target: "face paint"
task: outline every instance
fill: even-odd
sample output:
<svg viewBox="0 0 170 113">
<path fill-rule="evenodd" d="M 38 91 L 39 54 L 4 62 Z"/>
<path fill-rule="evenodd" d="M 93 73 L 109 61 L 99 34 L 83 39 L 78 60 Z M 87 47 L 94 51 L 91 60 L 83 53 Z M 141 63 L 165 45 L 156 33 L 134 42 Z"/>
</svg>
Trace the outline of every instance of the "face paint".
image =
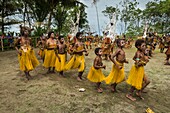
<svg viewBox="0 0 170 113">
<path fill-rule="evenodd" d="M 146 47 L 146 45 L 147 44 L 143 43 L 142 44 L 140 47 L 141 50 L 144 51 L 145 51 Z"/>
<path fill-rule="evenodd" d="M 100 55 L 102 55 L 102 50 L 100 49 L 98 53 Z"/>
</svg>

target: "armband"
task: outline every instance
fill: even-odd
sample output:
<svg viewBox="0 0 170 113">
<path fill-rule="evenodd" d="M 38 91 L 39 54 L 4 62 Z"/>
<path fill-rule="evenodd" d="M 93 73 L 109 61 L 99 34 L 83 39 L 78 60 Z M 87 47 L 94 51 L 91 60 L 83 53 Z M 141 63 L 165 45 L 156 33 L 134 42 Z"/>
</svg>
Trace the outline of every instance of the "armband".
<svg viewBox="0 0 170 113">
<path fill-rule="evenodd" d="M 141 59 L 137 58 L 135 59 L 138 61 Z"/>
</svg>

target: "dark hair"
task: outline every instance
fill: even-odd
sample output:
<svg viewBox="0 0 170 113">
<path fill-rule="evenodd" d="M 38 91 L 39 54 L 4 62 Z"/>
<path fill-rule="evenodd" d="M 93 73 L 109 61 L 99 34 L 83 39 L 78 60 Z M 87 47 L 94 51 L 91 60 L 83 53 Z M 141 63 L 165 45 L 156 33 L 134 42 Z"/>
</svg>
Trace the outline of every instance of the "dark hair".
<svg viewBox="0 0 170 113">
<path fill-rule="evenodd" d="M 40 36 L 43 36 L 43 34 L 42 32 Z"/>
<path fill-rule="evenodd" d="M 144 43 L 146 42 L 142 39 L 138 39 L 137 41 L 136 39 L 135 46 L 137 49 L 139 45 L 140 46 L 141 46 L 143 42 Z"/>
<path fill-rule="evenodd" d="M 116 42 L 117 46 L 120 44 L 121 40 L 124 40 L 122 39 L 117 39 Z"/>
<path fill-rule="evenodd" d="M 80 38 L 79 37 L 82 33 L 81 32 L 77 32 L 76 37 L 76 38 Z"/>
<path fill-rule="evenodd" d="M 58 37 L 58 41 L 59 40 L 62 38 L 63 38 L 65 37 L 61 35 L 61 36 Z"/>
<path fill-rule="evenodd" d="M 97 55 L 97 54 L 101 48 L 99 47 L 94 49 L 96 50 L 94 51 L 96 55 Z"/>
<path fill-rule="evenodd" d="M 51 34 L 55 32 L 51 31 L 48 33 L 48 38 L 50 38 Z"/>
<path fill-rule="evenodd" d="M 28 32 L 29 35 L 29 33 L 27 29 L 25 30 L 24 29 L 21 33 L 21 36 L 24 36 L 25 35 L 25 31 L 26 31 Z"/>
</svg>

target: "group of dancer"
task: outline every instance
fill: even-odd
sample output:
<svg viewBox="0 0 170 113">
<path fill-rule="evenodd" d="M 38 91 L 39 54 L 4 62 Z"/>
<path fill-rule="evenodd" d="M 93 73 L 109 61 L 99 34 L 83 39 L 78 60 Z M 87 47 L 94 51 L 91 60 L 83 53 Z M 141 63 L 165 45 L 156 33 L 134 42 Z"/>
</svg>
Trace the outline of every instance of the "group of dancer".
<svg viewBox="0 0 170 113">
<path fill-rule="evenodd" d="M 97 84 L 97 92 L 101 93 L 103 90 L 100 85 L 102 81 L 105 81 L 105 83 L 110 85 L 111 86 L 111 90 L 112 92 L 116 92 L 116 85 L 124 81 L 126 81 L 131 86 L 129 93 L 125 96 L 134 102 L 136 100 L 133 96 L 134 91 L 136 90 L 136 95 L 142 99 L 144 98 L 141 95 L 145 88 L 150 82 L 144 71 L 144 67 L 149 61 L 149 55 L 148 57 L 149 50 L 146 46 L 145 40 L 141 39 L 136 40 L 135 45 L 136 46 L 137 50 L 133 58 L 134 62 L 134 63 L 129 73 L 128 78 L 129 79 L 125 80 L 124 67 L 124 63 L 129 63 L 126 59 L 125 52 L 123 49 L 125 46 L 125 40 L 123 39 L 117 39 L 115 43 L 117 44 L 117 48 L 114 53 L 110 54 L 109 53 L 109 58 L 113 63 L 112 69 L 107 77 L 103 74 L 101 68 L 106 69 L 106 64 L 105 66 L 102 62 L 103 49 L 99 47 L 95 48 L 94 54 L 95 52 L 96 56 L 93 63 L 93 64 L 88 73 L 87 78 L 89 80 Z M 64 76 L 64 71 L 66 71 L 72 69 L 78 69 L 78 75 L 77 79 L 78 81 L 82 81 L 83 80 L 82 76 L 84 71 L 85 71 L 85 56 L 88 56 L 89 52 L 88 54 L 85 44 L 82 42 L 83 36 L 81 32 L 76 33 L 74 44 L 67 42 L 66 44 L 64 37 L 65 36 L 58 36 L 56 41 L 56 38 L 53 31 L 48 33 L 48 38 L 47 40 L 42 36 L 40 41 L 39 41 L 37 45 L 40 49 L 38 53 L 41 57 L 43 61 L 43 66 L 48 69 L 47 74 L 51 73 L 55 73 L 55 69 L 62 76 Z M 31 40 L 28 36 L 28 30 L 24 31 L 21 38 L 19 39 L 15 45 L 15 47 L 18 53 L 19 62 L 21 71 L 24 71 L 26 78 L 29 80 L 33 77 L 28 73 L 40 64 L 36 57 L 33 49 L 31 45 Z M 67 63 L 67 52 L 71 55 L 70 59 Z M 18 44 L 20 44 L 20 48 L 18 48 Z"/>
<path fill-rule="evenodd" d="M 102 64 L 102 48 L 96 48 L 95 51 L 96 57 L 94 60 L 93 66 L 91 68 L 87 76 L 87 77 L 90 81 L 98 83 L 97 84 L 97 90 L 98 92 L 102 92 L 103 91 L 100 85 L 102 81 L 105 81 L 106 84 L 110 84 L 111 86 L 111 90 L 112 92 L 116 92 L 116 88 L 117 84 L 121 83 L 121 82 L 125 81 L 124 66 L 124 63 L 128 63 L 128 61 L 126 59 L 125 53 L 123 49 L 125 45 L 125 41 L 122 39 L 118 39 L 117 42 L 117 49 L 114 53 L 109 56 L 110 59 L 113 63 L 112 69 L 110 73 L 107 77 L 105 77 L 101 70 L 103 67 L 105 70 L 106 66 Z M 143 99 L 143 98 L 141 95 L 144 89 L 150 82 L 146 75 L 144 71 L 144 66 L 149 62 L 148 55 L 147 56 L 148 50 L 147 52 L 145 41 L 141 39 L 138 39 L 135 44 L 135 46 L 137 49 L 137 51 L 133 59 L 135 62 L 131 69 L 129 73 L 128 79 L 126 81 L 129 85 L 131 85 L 130 93 L 126 95 L 126 97 L 133 101 L 137 100 L 133 97 L 133 95 L 134 90 L 137 90 L 136 95 Z"/>
</svg>

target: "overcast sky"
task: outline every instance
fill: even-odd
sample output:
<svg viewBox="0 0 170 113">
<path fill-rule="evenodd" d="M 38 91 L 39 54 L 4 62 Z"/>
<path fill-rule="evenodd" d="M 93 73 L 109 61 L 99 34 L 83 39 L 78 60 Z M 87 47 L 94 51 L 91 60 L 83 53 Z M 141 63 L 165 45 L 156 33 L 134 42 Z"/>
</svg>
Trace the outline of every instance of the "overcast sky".
<svg viewBox="0 0 170 113">
<path fill-rule="evenodd" d="M 104 16 L 102 12 L 102 11 L 106 9 L 106 6 L 111 6 L 116 7 L 116 3 L 118 6 L 119 7 L 120 7 L 119 3 L 121 3 L 119 2 L 123 0 L 98 0 L 97 4 L 99 17 L 100 31 L 100 32 L 104 30 L 102 29 L 105 29 L 106 26 L 109 22 L 109 18 Z M 96 31 L 98 34 L 98 30 L 97 19 L 95 6 L 93 4 L 93 0 L 79 0 L 83 3 L 89 7 L 87 9 L 86 7 L 87 18 L 89 22 L 90 27 L 92 31 Z M 138 8 L 139 7 L 141 9 L 145 9 L 145 4 L 149 2 L 150 1 L 154 1 L 152 0 L 137 0 L 137 2 L 139 2 Z M 121 23 L 119 22 L 117 22 L 116 33 L 120 34 L 121 33 L 120 26 Z"/>
</svg>

